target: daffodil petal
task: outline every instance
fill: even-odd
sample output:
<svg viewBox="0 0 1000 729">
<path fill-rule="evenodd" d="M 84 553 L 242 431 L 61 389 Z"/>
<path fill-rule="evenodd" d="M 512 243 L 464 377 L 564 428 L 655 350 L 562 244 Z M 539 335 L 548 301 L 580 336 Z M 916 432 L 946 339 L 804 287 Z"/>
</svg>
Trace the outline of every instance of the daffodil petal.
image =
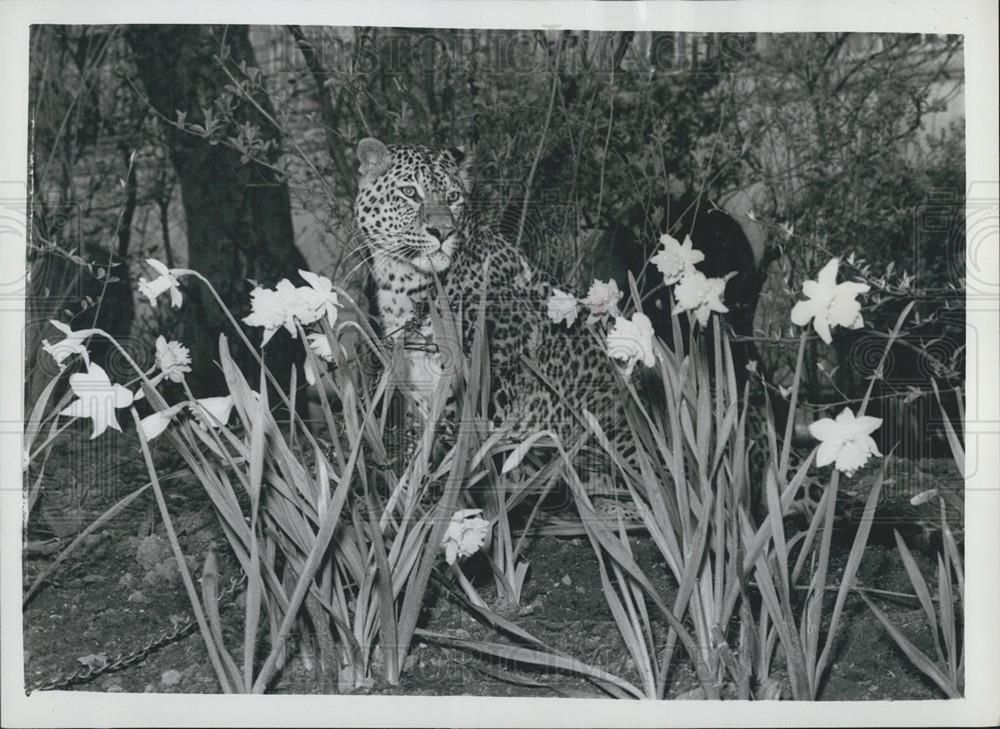
<svg viewBox="0 0 1000 729">
<path fill-rule="evenodd" d="M 120 384 L 115 384 L 112 389 L 112 395 L 115 409 L 119 409 L 127 407 L 132 404 L 134 400 L 134 396 L 132 392 Z"/>
<path fill-rule="evenodd" d="M 821 270 L 818 275 L 817 280 L 818 284 L 825 290 L 831 289 L 836 286 L 836 281 L 839 268 L 839 258 L 834 257 Z"/>
<path fill-rule="evenodd" d="M 859 440 L 863 443 L 870 453 L 874 455 L 880 456 L 882 455 L 875 440 L 870 436 L 865 436 Z"/>
<path fill-rule="evenodd" d="M 87 410 L 84 401 L 81 399 L 77 399 L 71 403 L 61 411 L 59 413 L 60 416 L 73 417 L 87 417 Z"/>
<path fill-rule="evenodd" d="M 860 416 L 855 419 L 855 427 L 857 428 L 857 432 L 862 435 L 869 435 L 879 428 L 884 421 L 880 418 L 869 416 Z"/>
<path fill-rule="evenodd" d="M 808 427 L 810 434 L 816 439 L 822 441 L 826 441 L 837 436 L 837 434 L 840 429 L 835 421 L 829 418 L 824 418 L 811 423 Z"/>
<path fill-rule="evenodd" d="M 832 335 L 829 324 L 825 316 L 821 315 L 817 315 L 813 321 L 815 330 L 822 340 L 828 345 L 832 343 Z"/>
<path fill-rule="evenodd" d="M 172 415 L 167 410 L 154 412 L 140 421 L 140 427 L 144 436 L 147 441 L 151 441 L 164 432 L 172 420 Z"/>
<path fill-rule="evenodd" d="M 816 304 L 810 300 L 797 302 L 792 308 L 790 317 L 792 322 L 799 326 L 806 326 L 814 316 L 816 311 Z"/>
<path fill-rule="evenodd" d="M 146 263 L 151 267 L 161 276 L 169 276 L 170 272 L 166 265 L 155 259 L 146 259 Z"/>
<path fill-rule="evenodd" d="M 818 467 L 823 467 L 833 463 L 836 458 L 841 445 L 838 441 L 826 441 L 821 443 L 818 449 L 816 463 Z"/>
<path fill-rule="evenodd" d="M 818 282 L 814 280 L 808 280 L 803 283 L 802 288 L 803 294 L 809 299 L 817 300 L 827 298 L 828 293 L 824 291 Z"/>
</svg>

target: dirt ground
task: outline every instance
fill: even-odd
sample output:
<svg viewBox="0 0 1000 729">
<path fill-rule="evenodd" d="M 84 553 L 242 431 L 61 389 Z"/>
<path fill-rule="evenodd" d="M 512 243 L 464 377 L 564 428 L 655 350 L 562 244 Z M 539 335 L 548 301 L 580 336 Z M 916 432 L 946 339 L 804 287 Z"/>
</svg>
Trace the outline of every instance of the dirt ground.
<svg viewBox="0 0 1000 729">
<path fill-rule="evenodd" d="M 25 673 L 29 688 L 89 664 L 98 665 L 137 648 L 190 615 L 189 603 L 149 492 L 89 538 L 31 597 L 24 609 Z M 607 607 L 592 549 L 586 539 L 548 536 L 535 538 L 527 553 L 531 569 L 517 623 L 541 639 L 575 657 L 628 678 L 634 678 L 624 646 Z M 24 561 L 25 590 L 81 528 L 117 500 L 147 480 L 134 436 L 109 433 L 96 455 L 84 434 L 68 434 L 55 450 L 46 471 L 44 495 L 29 524 Z M 934 508 L 909 506 L 909 496 L 926 487 L 961 487 L 961 480 L 949 460 L 892 461 L 878 516 L 858 577 L 858 585 L 905 593 L 913 592 L 893 544 L 893 528 L 903 533 L 928 579 L 939 543 Z M 388 694 L 523 696 L 601 696 L 593 685 L 571 676 L 497 664 L 457 649 L 418 639 L 400 686 L 373 684 L 366 692 Z M 937 689 L 911 666 L 858 597 L 850 597 L 822 700 L 940 699 Z M 213 693 L 220 690 L 197 629 L 128 666 L 67 687 L 79 691 Z M 180 539 L 196 574 L 210 544 L 220 553 L 224 581 L 235 575 L 213 515 L 196 482 L 178 480 L 164 485 Z M 503 641 L 493 630 L 479 623 L 444 593 L 431 593 L 421 623 L 429 630 L 458 636 Z M 852 518 L 873 478 L 871 469 L 846 483 L 837 534 L 835 568 L 841 568 L 853 537 Z M 932 639 L 922 611 L 916 601 L 878 599 L 879 604 L 914 643 L 927 650 Z M 318 681 L 297 655 L 290 660 L 273 689 L 275 693 L 316 693 Z M 661 559 L 648 537 L 638 533 L 632 540 L 637 560 L 670 594 L 672 587 Z M 668 691 L 673 698 L 691 690 L 697 683 L 679 652 Z M 234 648 L 242 640 L 240 597 L 221 614 Z M 179 466 L 163 457 L 161 474 Z M 773 675 L 785 681 L 780 655 Z M 483 580 L 483 597 L 490 600 L 492 587 Z M 781 697 L 791 698 L 786 685 Z"/>
</svg>

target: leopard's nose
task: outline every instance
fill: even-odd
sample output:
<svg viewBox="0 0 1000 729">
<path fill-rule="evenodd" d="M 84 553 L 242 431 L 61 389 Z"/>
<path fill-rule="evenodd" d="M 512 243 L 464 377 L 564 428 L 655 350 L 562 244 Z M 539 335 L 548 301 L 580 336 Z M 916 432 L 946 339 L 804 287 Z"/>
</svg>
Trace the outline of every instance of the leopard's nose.
<svg viewBox="0 0 1000 729">
<path fill-rule="evenodd" d="M 436 239 L 440 242 L 443 242 L 447 234 L 447 232 L 437 228 L 430 227 L 426 229 L 427 233 Z"/>
</svg>

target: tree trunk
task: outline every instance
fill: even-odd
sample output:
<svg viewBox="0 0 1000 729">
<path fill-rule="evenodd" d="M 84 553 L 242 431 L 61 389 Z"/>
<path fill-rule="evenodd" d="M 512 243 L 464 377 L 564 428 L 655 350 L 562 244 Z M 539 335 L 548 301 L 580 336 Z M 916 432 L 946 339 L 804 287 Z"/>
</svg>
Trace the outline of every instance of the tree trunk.
<svg viewBox="0 0 1000 729">
<path fill-rule="evenodd" d="M 187 26 L 130 26 L 126 32 L 150 104 L 172 123 L 182 115 L 186 130 L 164 121 L 165 136 L 180 183 L 187 227 L 188 265 L 209 278 L 230 310 L 239 318 L 249 313 L 249 278 L 270 287 L 283 277 L 296 277 L 297 270 L 305 267 L 304 259 L 295 247 L 288 188 L 281 174 L 268 167 L 278 159 L 278 130 L 246 97 L 233 93 L 231 77 L 246 81 L 245 70 L 257 67 L 246 26 Z M 190 347 L 194 366 L 189 381 L 202 393 L 219 392 L 224 386 L 220 369 L 212 364 L 218 361 L 217 341 L 221 331 L 232 341 L 235 333 L 203 285 L 187 285 L 176 338 Z M 267 365 L 281 382 L 286 382 L 298 350 L 280 333 L 267 348 Z M 245 158 L 228 140 L 241 137 L 240 126 L 255 125 L 257 138 L 272 145 Z M 234 342 L 232 352 L 255 388 L 260 374 L 241 344 Z M 191 132 L 191 125 L 206 126 L 206 110 L 220 123 L 215 132 L 204 135 Z M 253 90 L 253 100 L 272 120 L 275 115 L 266 94 Z M 260 331 L 252 331 L 250 340 L 259 342 Z"/>
</svg>

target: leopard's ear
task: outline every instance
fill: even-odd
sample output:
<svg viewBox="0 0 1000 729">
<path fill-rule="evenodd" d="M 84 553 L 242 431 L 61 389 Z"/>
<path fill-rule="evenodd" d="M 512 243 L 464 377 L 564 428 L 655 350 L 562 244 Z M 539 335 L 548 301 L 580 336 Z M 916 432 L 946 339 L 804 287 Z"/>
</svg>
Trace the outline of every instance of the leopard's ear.
<svg viewBox="0 0 1000 729">
<path fill-rule="evenodd" d="M 385 144 L 376 138 L 368 137 L 361 140 L 358 144 L 356 152 L 360 165 L 359 169 L 363 182 L 375 178 L 387 171 L 391 164 L 391 155 Z"/>
<path fill-rule="evenodd" d="M 464 146 L 456 146 L 448 149 L 448 153 L 450 154 L 458 168 L 460 178 L 466 191 L 470 191 L 472 183 L 471 170 L 474 163 L 475 157 L 472 152 L 467 152 Z"/>
</svg>

